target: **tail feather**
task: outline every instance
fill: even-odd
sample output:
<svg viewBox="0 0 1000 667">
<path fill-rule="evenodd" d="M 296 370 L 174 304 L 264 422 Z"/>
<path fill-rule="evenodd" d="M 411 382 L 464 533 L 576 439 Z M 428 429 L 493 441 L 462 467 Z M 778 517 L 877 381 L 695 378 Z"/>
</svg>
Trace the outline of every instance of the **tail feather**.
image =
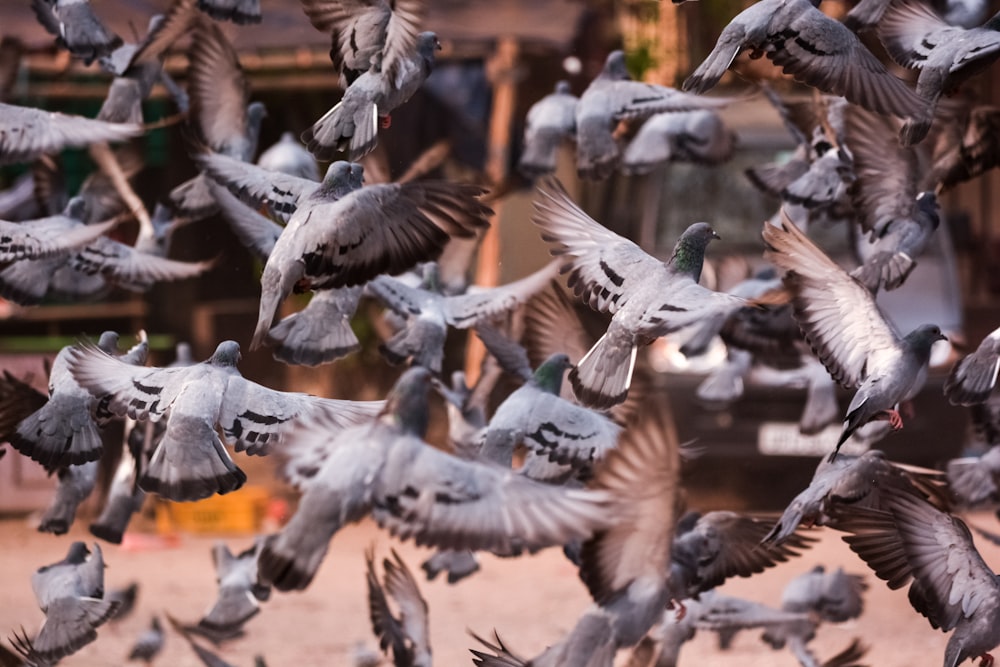
<svg viewBox="0 0 1000 667">
<path fill-rule="evenodd" d="M 265 340 L 267 345 L 272 347 L 275 359 L 294 365 L 317 366 L 351 354 L 360 348 L 360 343 L 351 326 L 349 318 L 342 318 L 320 322 L 307 321 L 297 313 L 283 319 L 267 332 Z M 316 325 L 322 325 L 322 330 Z"/>
<path fill-rule="evenodd" d="M 161 441 L 157 447 L 139 484 L 142 490 L 160 495 L 173 501 L 190 501 L 203 499 L 215 494 L 224 494 L 240 488 L 246 481 L 246 474 L 234 464 L 213 428 L 201 420 L 173 414 Z"/>
<path fill-rule="evenodd" d="M 578 399 L 585 404 L 596 409 L 607 409 L 624 401 L 629 389 L 637 355 L 637 347 L 626 332 L 612 324 L 612 328 L 603 336 L 597 342 L 570 373 L 569 378 Z"/>
<path fill-rule="evenodd" d="M 886 290 L 892 290 L 900 287 L 916 266 L 916 262 L 908 255 L 902 252 L 879 252 L 853 271 L 851 275 L 862 283 L 874 294 L 883 286 Z"/>
<path fill-rule="evenodd" d="M 80 465 L 100 458 L 103 446 L 99 430 L 91 417 L 87 406 L 80 404 L 76 398 L 56 394 L 43 407 L 23 420 L 11 436 L 11 444 L 19 451 L 50 471 L 72 465 Z"/>
</svg>

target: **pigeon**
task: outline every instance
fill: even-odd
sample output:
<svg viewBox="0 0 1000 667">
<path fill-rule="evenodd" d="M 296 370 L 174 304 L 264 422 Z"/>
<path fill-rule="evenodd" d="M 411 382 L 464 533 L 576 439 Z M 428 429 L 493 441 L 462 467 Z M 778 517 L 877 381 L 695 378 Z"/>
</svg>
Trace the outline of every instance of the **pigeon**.
<svg viewBox="0 0 1000 667">
<path fill-rule="evenodd" d="M 832 461 L 825 457 L 820 461 L 808 486 L 794 498 L 764 538 L 765 542 L 781 543 L 795 532 L 800 525 L 830 525 L 838 527 L 833 509 L 838 506 L 844 506 L 848 512 L 851 507 L 885 508 L 885 493 L 889 489 L 922 497 L 942 507 L 948 504 L 941 473 L 904 466 L 889 461 L 881 450 L 869 450 L 858 456 L 843 454 Z"/>
<path fill-rule="evenodd" d="M 536 292 L 546 286 L 554 275 L 556 267 L 552 263 L 525 277 L 505 285 L 491 288 L 472 286 L 465 294 L 447 295 L 443 293 L 437 264 L 429 263 L 424 266 L 422 284 L 418 287 L 411 287 L 399 279 L 384 275 L 376 277 L 367 284 L 368 291 L 399 316 L 405 318 L 404 326 L 381 346 L 380 350 L 391 363 L 400 363 L 412 358 L 413 363 L 424 366 L 436 374 L 441 372 L 444 354 L 444 344 L 449 326 L 465 329 L 503 317 L 521 306 Z"/>
<path fill-rule="evenodd" d="M 250 90 L 236 51 L 217 23 L 204 19 L 195 22 L 194 33 L 189 51 L 189 84 L 192 108 L 190 113 L 201 141 L 214 152 L 248 163 L 256 152 L 262 121 L 266 114 L 265 106 L 259 102 L 249 102 Z M 196 219 L 209 216 L 217 211 L 216 202 L 208 188 L 208 178 L 202 174 L 174 188 L 169 197 L 172 207 L 177 211 Z"/>
<path fill-rule="evenodd" d="M 176 631 L 184 637 L 203 665 L 207 667 L 234 667 L 210 650 L 195 641 L 192 635 L 195 634 L 192 629 L 186 626 L 167 613 L 166 617 Z"/>
<path fill-rule="evenodd" d="M 571 87 L 568 81 L 562 80 L 556 83 L 554 91 L 532 105 L 526 115 L 522 152 L 518 164 L 518 169 L 525 177 L 532 178 L 554 173 L 556 166 L 558 149 L 563 142 L 575 139 L 576 107 L 579 99 L 571 93 Z"/>
<path fill-rule="evenodd" d="M 105 593 L 104 599 L 117 603 L 117 607 L 110 621 L 114 623 L 122 621 L 126 618 L 134 611 L 139 589 L 139 583 L 134 581 L 123 588 L 110 590 Z"/>
<path fill-rule="evenodd" d="M 131 453 L 125 452 L 121 457 L 114 473 L 104 506 L 99 516 L 89 527 L 91 534 L 112 544 L 121 544 L 124 533 L 132 516 L 140 510 L 145 499 L 145 492 L 137 486 L 138 473 L 136 459 Z"/>
<path fill-rule="evenodd" d="M 480 570 L 480 563 L 475 553 L 469 550 L 461 551 L 439 549 L 424 561 L 421 565 L 429 581 L 433 581 L 441 572 L 447 572 L 447 580 L 448 584 L 454 584 Z"/>
<path fill-rule="evenodd" d="M 647 254 L 634 243 L 610 231 L 591 218 L 573 203 L 559 182 L 553 179 L 541 185 L 532 220 L 542 230 L 542 238 L 551 244 L 550 253 L 564 258 L 561 271 L 570 273 L 569 286 L 593 308 L 613 314 L 608 330 L 572 371 L 569 377 L 577 397 L 588 406 L 601 409 L 621 403 L 627 396 L 639 346 L 647 344 L 656 338 L 691 326 L 710 315 L 734 311 L 747 303 L 744 299 L 713 291 L 699 285 L 705 249 L 710 241 L 718 236 L 706 222 L 692 224 L 679 239 L 669 260 L 664 263 Z"/>
<path fill-rule="evenodd" d="M 337 151 L 347 151 L 349 161 L 358 161 L 376 147 L 379 117 L 388 124 L 391 112 L 409 100 L 428 77 L 434 64 L 435 51 L 442 48 L 434 32 L 423 32 L 418 35 L 412 47 L 398 57 L 394 68 L 386 69 L 372 68 L 362 74 L 347 87 L 341 100 L 301 136 L 311 153 L 319 160 L 331 160 Z"/>
<path fill-rule="evenodd" d="M 981 26 L 969 29 L 950 25 L 926 3 L 915 0 L 903 0 L 890 4 L 878 25 L 878 36 L 892 59 L 903 67 L 920 69 L 915 91 L 926 100 L 930 113 L 907 121 L 900 131 L 900 141 L 905 145 L 912 145 L 922 140 L 929 130 L 935 105 L 942 94 L 949 93 L 970 77 L 986 69 L 1000 57 L 1000 14 L 996 14 Z"/>
<path fill-rule="evenodd" d="M 602 180 L 610 176 L 618 165 L 620 152 L 614 133 L 620 121 L 635 121 L 644 119 L 655 113 L 670 111 L 687 111 L 725 106 L 730 100 L 702 98 L 685 94 L 672 88 L 630 80 L 627 72 L 624 53 L 620 50 L 609 53 L 601 72 L 584 91 L 576 105 L 577 173 L 583 179 Z"/>
<path fill-rule="evenodd" d="M 158 617 L 154 615 L 152 618 L 150 627 L 141 633 L 132 647 L 127 659 L 129 661 L 141 661 L 149 665 L 162 650 L 165 637 Z"/>
<path fill-rule="evenodd" d="M 835 380 L 845 387 L 856 389 L 844 420 L 844 428 L 831 457 L 835 457 L 841 446 L 857 429 L 872 420 L 887 419 L 894 430 L 902 427 L 902 419 L 895 406 L 916 396 L 924 384 L 932 345 L 937 341 L 946 339 L 937 325 L 925 324 L 901 337 L 882 314 L 870 292 L 833 261 L 786 218 L 779 227 L 765 222 L 763 236 L 766 245 L 765 258 L 785 270 L 784 283 L 793 295 L 794 315 L 806 339 Z"/>
<path fill-rule="evenodd" d="M 258 560 L 263 543 L 259 538 L 251 547 L 235 556 L 230 551 L 224 543 L 218 542 L 213 546 L 212 555 L 219 587 L 218 599 L 197 625 L 198 630 L 217 634 L 232 635 L 238 633 L 246 622 L 260 611 L 259 602 L 266 601 L 270 596 L 270 587 L 258 581 Z"/>
<path fill-rule="evenodd" d="M 19 260 L 44 258 L 59 254 L 63 254 L 92 242 L 110 230 L 119 221 L 114 219 L 98 224 L 85 225 L 78 217 L 80 203 L 76 202 L 62 214 L 18 223 L 0 220 L 0 262 L 10 262 Z"/>
<path fill-rule="evenodd" d="M 293 516 L 280 532 L 267 538 L 259 560 L 259 575 L 280 590 L 302 590 L 310 584 L 325 554 L 330 540 L 344 523 L 358 521 L 371 512 L 378 523 L 400 538 L 454 550 L 485 549 L 511 553 L 536 550 L 586 536 L 607 525 L 612 497 L 608 492 L 562 488 L 541 484 L 489 463 L 462 460 L 427 445 L 423 440 L 428 420 L 427 392 L 431 384 L 431 374 L 423 367 L 412 367 L 401 375 L 377 420 L 345 430 L 331 439 L 320 420 L 301 420 L 284 451 L 289 459 L 284 474 L 305 491 Z"/>
<path fill-rule="evenodd" d="M 974 406 L 985 403 L 995 386 L 1000 365 L 1000 328 L 997 328 L 985 337 L 974 352 L 958 361 L 951 370 L 944 386 L 944 393 L 952 405 Z"/>
<path fill-rule="evenodd" d="M 391 647 L 394 664 L 398 667 L 432 667 L 432 656 L 429 641 L 428 607 L 411 573 L 397 553 L 392 549 L 392 558 L 383 558 L 384 577 L 380 584 L 375 570 L 374 555 L 370 550 L 366 554 L 368 595 L 370 614 L 373 630 L 379 641 L 380 648 L 387 654 Z M 398 616 L 393 615 L 389 601 L 390 597 L 399 611 Z"/>
<path fill-rule="evenodd" d="M 172 500 L 196 500 L 239 489 L 247 477 L 233 462 L 215 430 L 219 425 L 226 440 L 251 455 L 267 453 L 271 447 L 281 442 L 291 420 L 302 413 L 325 413 L 327 426 L 337 429 L 366 419 L 382 407 L 381 401 L 359 402 L 319 398 L 304 394 L 276 391 L 244 379 L 235 366 L 241 357 L 238 343 L 224 340 L 208 360 L 194 365 L 169 368 L 137 368 L 122 363 L 93 346 L 78 347 L 69 353 L 68 365 L 75 380 L 94 395 L 110 395 L 107 408 L 110 413 L 142 421 L 166 421 L 166 430 L 139 482 L 140 488 Z"/>
<path fill-rule="evenodd" d="M 65 559 L 38 569 L 32 576 L 32 589 L 46 618 L 35 639 L 31 639 L 23 632 L 12 639 L 15 649 L 30 663 L 53 663 L 77 651 L 97 638 L 96 628 L 106 622 L 114 613 L 118 606 L 117 602 L 103 599 L 105 565 L 100 547 L 95 543 L 92 553 L 83 542 L 72 542 Z"/>
<path fill-rule="evenodd" d="M 81 147 L 95 142 L 124 141 L 141 134 L 143 130 L 140 125 L 132 123 L 113 123 L 33 108 L 0 103 L 0 165 L 28 162 L 46 153 L 57 153 L 67 147 Z"/>
<path fill-rule="evenodd" d="M 240 25 L 256 24 L 262 22 L 262 16 L 260 4 L 260 0 L 198 0 L 197 4 L 198 8 L 206 13 L 215 20 L 223 21 L 228 20 Z"/>
<path fill-rule="evenodd" d="M 419 27 L 425 13 L 423 0 L 300 0 L 304 11 L 315 28 L 332 36 L 330 58 L 342 77 L 345 88 L 370 70 L 388 73 L 390 80 L 395 80 L 399 69 L 407 66 L 406 62 L 417 44 Z"/>
<path fill-rule="evenodd" d="M 561 398 L 559 394 L 564 373 L 572 365 L 567 354 L 555 353 L 533 371 L 523 350 L 494 330 L 480 327 L 479 337 L 505 370 L 522 381 L 522 386 L 510 394 L 496 409 L 488 423 L 480 455 L 503 466 L 511 466 L 514 449 L 519 443 L 557 463 L 589 466 L 604 457 L 617 443 L 621 428 L 605 416 Z"/>
<path fill-rule="evenodd" d="M 963 507 L 974 507 L 1000 503 L 1000 452 L 1000 445 L 994 445 L 980 456 L 968 456 L 952 459 L 947 462 L 946 469 L 949 490 L 953 498 Z"/>
<path fill-rule="evenodd" d="M 810 0 L 762 0 L 741 11 L 723 30 L 713 50 L 705 60 L 683 84 L 683 90 L 703 93 L 714 87 L 742 50 L 749 50 L 752 58 L 765 55 L 785 73 L 826 93 L 843 96 L 850 101 L 874 112 L 906 118 L 925 118 L 929 116 L 927 102 L 890 73 L 846 26 L 820 12 Z"/>
<path fill-rule="evenodd" d="M 892 494 L 885 510 L 852 508 L 840 523 L 841 529 L 849 533 L 843 539 L 891 589 L 898 589 L 912 581 L 907 595 L 911 605 L 930 622 L 932 627 L 947 632 L 954 631 L 946 644 L 943 667 L 954 667 L 968 659 L 982 656 L 984 664 L 992 664 L 993 659 L 988 652 L 1000 644 L 1000 581 L 975 548 L 971 533 L 963 521 L 910 494 Z"/>
<path fill-rule="evenodd" d="M 626 175 L 641 175 L 649 173 L 660 164 L 671 162 L 687 162 L 712 166 L 718 165 L 731 159 L 735 151 L 737 139 L 735 133 L 727 128 L 718 114 L 710 109 L 682 112 L 670 112 L 655 114 L 645 121 L 623 153 L 621 168 Z"/>
<path fill-rule="evenodd" d="M 51 34 L 55 36 L 59 44 L 64 47 L 75 57 L 81 58 L 88 66 L 97 58 L 107 54 L 122 45 L 123 40 L 105 27 L 91 8 L 89 0 L 32 0 L 32 7 L 40 24 Z"/>
<path fill-rule="evenodd" d="M 78 507 L 91 493 L 96 486 L 100 460 L 94 460 L 89 462 L 60 468 L 58 472 L 58 482 L 55 494 L 49 506 L 44 513 L 38 527 L 39 532 L 44 532 L 60 535 L 67 533 L 74 520 Z"/>
<path fill-rule="evenodd" d="M 295 137 L 292 132 L 284 131 L 277 142 L 262 152 L 255 163 L 263 169 L 284 173 L 293 176 L 318 182 L 321 178 L 315 159 Z"/>
<path fill-rule="evenodd" d="M 13 447 L 50 471 L 98 460 L 103 450 L 99 428 L 110 417 L 101 410 L 101 396 L 94 396 L 75 381 L 68 367 L 74 346 L 68 346 L 61 349 L 54 359 L 49 377 L 49 396 L 44 405 L 21 421 L 9 437 Z M 124 365 L 145 363 L 149 345 L 143 340 L 128 352 L 120 363 Z M 107 355 L 116 353 L 119 337 L 117 333 L 109 331 L 100 336 L 97 348 Z"/>
</svg>

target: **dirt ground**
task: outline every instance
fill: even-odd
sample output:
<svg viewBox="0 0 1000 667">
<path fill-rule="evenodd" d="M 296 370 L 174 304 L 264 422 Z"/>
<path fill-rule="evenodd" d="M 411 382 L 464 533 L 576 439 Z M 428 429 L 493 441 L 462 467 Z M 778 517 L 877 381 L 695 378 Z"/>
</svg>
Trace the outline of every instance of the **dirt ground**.
<svg viewBox="0 0 1000 667">
<path fill-rule="evenodd" d="M 469 630 L 487 637 L 495 627 L 511 649 L 525 656 L 532 656 L 567 631 L 590 601 L 572 566 L 557 549 L 513 561 L 483 555 L 481 572 L 457 585 L 425 581 L 419 565 L 429 551 L 396 542 L 370 522 L 349 527 L 336 536 L 316 579 L 305 593 L 274 594 L 261 613 L 247 624 L 248 636 L 223 646 L 219 654 L 236 666 L 252 665 L 255 654 L 263 655 L 271 667 L 314 665 L 350 665 L 353 648 L 360 642 L 375 649 L 367 614 L 363 552 L 372 543 L 381 557 L 393 546 L 416 573 L 429 607 L 435 665 L 471 665 Z M 167 611 L 183 620 L 195 621 L 214 599 L 215 582 L 209 552 L 215 536 L 180 535 L 176 546 L 166 547 L 153 539 L 144 551 L 102 544 L 107 562 L 106 587 L 115 589 L 135 579 L 142 585 L 135 613 L 116 625 L 100 628 L 98 640 L 61 663 L 67 665 L 122 665 L 136 636 L 145 628 L 151 615 Z M 869 573 L 870 588 L 866 597 L 866 611 L 859 621 L 821 628 L 813 646 L 820 658 L 828 658 L 859 636 L 869 647 L 868 665 L 940 665 L 947 636 L 935 630 L 909 607 L 904 591 L 890 591 Z M 92 540 L 81 524 L 65 537 L 38 534 L 24 519 L 0 521 L 0 585 L 4 591 L 0 614 L 0 631 L 5 635 L 22 625 L 34 630 L 42 617 L 31 592 L 30 575 L 40 565 L 62 559 L 71 539 Z M 819 531 L 820 543 L 801 557 L 751 579 L 731 581 L 721 591 L 777 605 L 784 583 L 818 563 L 864 573 L 864 567 L 832 531 Z M 713 634 L 702 632 L 682 650 L 680 665 L 791 666 L 797 664 L 790 653 L 773 651 L 757 639 L 758 631 L 738 635 L 730 652 L 719 652 Z M 185 641 L 170 631 L 165 648 L 155 664 L 182 667 L 200 665 Z M 986 562 L 1000 562 L 1000 548 L 980 544 Z M 234 551 L 249 546 L 253 537 L 224 537 Z M 987 527 L 994 525 L 992 517 L 983 514 L 971 520 Z"/>
</svg>

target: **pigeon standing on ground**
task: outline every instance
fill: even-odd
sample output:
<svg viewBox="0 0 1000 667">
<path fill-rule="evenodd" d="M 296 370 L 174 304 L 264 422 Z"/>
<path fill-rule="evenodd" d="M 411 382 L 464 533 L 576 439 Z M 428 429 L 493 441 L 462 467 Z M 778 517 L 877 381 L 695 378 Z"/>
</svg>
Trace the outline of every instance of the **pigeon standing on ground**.
<svg viewBox="0 0 1000 667">
<path fill-rule="evenodd" d="M 312 581 L 333 537 L 345 523 L 358 521 L 371 512 L 380 525 L 401 538 L 453 550 L 485 549 L 511 553 L 533 551 L 587 536 L 606 525 L 612 498 L 607 492 L 561 488 L 534 482 L 506 468 L 483 462 L 463 460 L 429 446 L 422 440 L 428 424 L 430 372 L 421 367 L 412 367 L 399 378 L 378 418 L 329 437 L 321 420 L 302 420 L 284 449 L 289 459 L 284 472 L 304 493 L 294 515 L 279 533 L 268 537 L 259 561 L 260 575 L 280 590 L 304 589 Z"/>
<path fill-rule="evenodd" d="M 249 454 L 263 454 L 280 441 L 289 421 L 304 413 L 325 413 L 329 427 L 340 428 L 366 419 L 382 407 L 382 401 L 360 402 L 320 398 L 298 393 L 276 391 L 244 379 L 236 367 L 241 355 L 237 342 L 224 340 L 208 360 L 189 366 L 166 368 L 138 368 L 122 363 L 95 347 L 77 348 L 69 354 L 69 366 L 75 380 L 95 395 L 110 395 L 107 411 L 119 416 L 126 415 L 141 422 L 166 420 L 166 430 L 139 482 L 141 488 L 172 500 L 195 500 L 238 489 L 247 477 L 233 462 L 215 430 L 218 424 L 227 441 Z"/>
<path fill-rule="evenodd" d="M 872 420 L 887 419 L 894 430 L 901 428 L 903 422 L 896 406 L 915 396 L 924 385 L 932 345 L 939 340 L 947 340 L 936 325 L 925 324 L 904 336 L 899 335 L 878 307 L 872 294 L 814 244 L 786 217 L 779 227 L 765 222 L 763 236 L 767 247 L 764 257 L 786 271 L 784 282 L 793 295 L 794 315 L 806 339 L 835 380 L 846 387 L 857 390 L 849 406 L 842 433 L 831 456 L 835 457 L 841 445 L 860 427 Z"/>
<path fill-rule="evenodd" d="M 441 48 L 435 32 L 423 32 L 418 35 L 412 50 L 394 61 L 394 67 L 387 69 L 372 68 L 362 74 L 345 90 L 343 98 L 311 127 L 304 132 L 302 139 L 318 160 L 331 160 L 337 151 L 347 151 L 349 160 L 356 161 L 375 149 L 379 119 L 387 124 L 392 111 L 410 99 L 428 77 L 434 64 L 435 52 Z"/>
<path fill-rule="evenodd" d="M 706 59 L 683 84 L 683 90 L 704 93 L 714 87 L 742 50 L 750 50 L 751 57 L 765 55 L 797 80 L 830 94 L 839 95 L 865 108 L 878 113 L 906 118 L 929 118 L 927 102 L 890 73 L 846 26 L 822 13 L 810 0 L 763 0 L 742 11 L 723 30 L 713 50 Z"/>
<path fill-rule="evenodd" d="M 105 27 L 93 11 L 88 0 L 32 0 L 32 7 L 41 25 L 50 33 L 56 37 L 59 44 L 67 49 L 73 56 L 83 59 L 88 66 L 97 58 L 106 55 L 123 44 L 123 40 Z"/>
<path fill-rule="evenodd" d="M 592 308 L 613 314 L 608 330 L 571 372 L 570 379 L 577 397 L 585 404 L 597 408 L 607 408 L 624 401 L 627 395 L 639 347 L 659 337 L 688 327 L 711 315 L 735 311 L 748 303 L 744 299 L 712 291 L 699 284 L 705 251 L 710 241 L 718 236 L 706 222 L 692 224 L 679 239 L 670 260 L 663 262 L 647 254 L 636 244 L 610 231 L 584 213 L 569 197 L 558 181 L 549 180 L 540 188 L 532 220 L 541 229 L 543 239 L 551 244 L 551 254 L 564 258 L 561 272 L 570 273 L 569 284 Z"/>
<path fill-rule="evenodd" d="M 112 141 L 124 141 L 141 134 L 143 130 L 138 124 L 124 123 L 113 123 L 33 108 L 0 103 L 0 165 L 28 162 L 46 153 L 56 153 L 67 147 L 81 147 L 95 142 Z"/>
<path fill-rule="evenodd" d="M 964 357 L 954 365 L 944 386 L 944 392 L 951 404 L 969 406 L 985 403 L 996 385 L 998 373 L 1000 369 L 1000 328 L 997 328 L 985 337 L 974 352 Z"/>
<path fill-rule="evenodd" d="M 383 579 L 381 584 L 375 571 L 373 552 L 366 553 L 369 609 L 373 630 L 379 641 L 380 648 L 387 653 L 391 647 L 394 666 L 400 667 L 432 667 L 428 608 L 411 573 L 397 553 L 392 549 L 392 558 L 383 558 Z M 399 611 L 398 616 L 393 615 L 389 602 L 390 597 Z"/>
<path fill-rule="evenodd" d="M 150 627 L 140 634 L 133 646 L 128 656 L 128 661 L 141 661 L 148 665 L 150 665 L 162 650 L 165 638 L 158 616 L 153 615 Z"/>
<path fill-rule="evenodd" d="M 518 165 L 519 171 L 527 177 L 532 178 L 553 173 L 556 168 L 558 150 L 564 142 L 575 140 L 576 107 L 579 98 L 572 94 L 569 81 L 562 80 L 557 83 L 553 92 L 533 104 L 526 115 L 522 153 Z"/>
<path fill-rule="evenodd" d="M 199 632 L 206 632 L 216 636 L 232 636 L 238 634 L 246 622 L 260 611 L 259 603 L 268 599 L 271 591 L 270 586 L 258 581 L 258 560 L 263 544 L 262 540 L 257 540 L 253 546 L 234 556 L 224 542 L 218 542 L 213 546 L 212 555 L 219 591 L 218 598 L 211 608 L 192 630 Z"/>
<path fill-rule="evenodd" d="M 97 638 L 96 628 L 108 620 L 118 607 L 118 603 L 104 599 L 104 562 L 100 546 L 96 544 L 92 553 L 83 542 L 74 542 L 70 547 L 66 558 L 56 563 L 42 567 L 32 575 L 32 589 L 46 618 L 38 634 L 32 640 L 24 633 L 13 638 L 14 647 L 31 663 L 51 664 L 75 652 Z"/>
</svg>

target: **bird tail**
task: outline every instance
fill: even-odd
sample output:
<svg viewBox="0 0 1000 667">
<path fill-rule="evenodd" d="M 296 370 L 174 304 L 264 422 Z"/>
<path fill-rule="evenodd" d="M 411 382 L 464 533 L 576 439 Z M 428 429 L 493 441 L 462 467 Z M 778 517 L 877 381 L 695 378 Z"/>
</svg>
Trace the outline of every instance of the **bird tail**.
<svg viewBox="0 0 1000 667">
<path fill-rule="evenodd" d="M 258 575 L 264 581 L 269 582 L 280 591 L 303 590 L 310 584 L 327 552 L 332 534 L 339 528 L 339 524 L 335 525 L 332 532 L 325 524 L 318 529 L 305 519 L 303 513 L 299 510 L 279 533 L 266 538 L 258 560 Z"/>
<path fill-rule="evenodd" d="M 47 663 L 52 663 L 75 652 L 87 644 L 95 640 L 97 636 L 95 628 L 107 621 L 121 604 L 117 601 L 92 598 L 63 597 L 51 602 L 46 612 L 47 619 L 36 637 L 31 643 L 34 655 Z"/>
<path fill-rule="evenodd" d="M 259 612 L 260 608 L 256 599 L 244 589 L 222 589 L 218 599 L 212 608 L 198 623 L 198 628 L 214 633 L 231 634 L 239 630 L 243 624 Z"/>
<path fill-rule="evenodd" d="M 80 405 L 70 404 L 57 394 L 50 398 L 49 402 L 20 422 L 10 439 L 12 446 L 50 471 L 72 465 L 78 465 L 99 459 L 103 446 L 99 430 L 87 411 L 81 412 Z"/>
<path fill-rule="evenodd" d="M 637 348 L 626 331 L 612 324 L 611 327 L 571 371 L 569 378 L 578 399 L 586 405 L 598 409 L 606 409 L 624 401 L 627 396 L 636 360 Z"/>
<path fill-rule="evenodd" d="M 282 291 L 277 286 L 269 285 L 262 276 L 262 288 L 259 309 L 258 319 L 251 342 L 250 349 L 255 350 L 262 346 L 266 340 L 276 314 L 283 298 Z"/>
<path fill-rule="evenodd" d="M 113 493 L 109 496 L 100 516 L 89 527 L 90 531 L 94 536 L 114 544 L 120 544 L 132 515 L 139 510 L 145 497 L 145 493 L 140 489 L 135 489 L 134 492 L 125 494 Z"/>
<path fill-rule="evenodd" d="M 80 503 L 90 495 L 96 484 L 98 463 L 93 462 L 85 466 L 75 466 L 61 469 L 59 473 L 59 484 L 51 504 L 44 514 L 38 528 L 39 532 L 45 532 L 61 535 L 66 533 L 74 520 Z"/>
<path fill-rule="evenodd" d="M 377 131 L 379 122 L 377 106 L 369 100 L 358 98 L 342 100 L 302 134 L 302 140 L 318 160 L 328 161 L 334 159 L 335 153 L 349 147 L 349 160 L 356 161 L 373 150 L 377 140 Z"/>
<path fill-rule="evenodd" d="M 296 314 L 281 319 L 266 335 L 266 343 L 273 348 L 273 354 L 275 358 L 286 363 L 295 365 L 316 366 L 348 355 L 360 348 L 360 343 L 351 326 L 349 318 L 331 318 L 322 322 L 322 331 L 318 331 L 315 325 L 320 323 L 301 318 Z"/>
<path fill-rule="evenodd" d="M 176 501 L 190 501 L 203 499 L 217 493 L 224 494 L 240 488 L 246 480 L 246 475 L 233 462 L 212 426 L 200 419 L 174 414 L 163 437 L 153 454 L 146 471 L 139 483 L 140 489 Z M 211 448 L 206 450 L 205 445 L 200 443 L 210 443 Z"/>
<path fill-rule="evenodd" d="M 917 264 L 907 253 L 900 252 L 892 253 L 888 252 L 879 252 L 853 271 L 851 275 L 867 287 L 872 293 L 876 293 L 880 287 L 890 290 L 900 287 Z"/>
<path fill-rule="evenodd" d="M 804 505 L 796 498 L 784 511 L 779 519 L 765 537 L 761 540 L 762 544 L 780 545 L 792 535 L 802 521 L 804 513 Z"/>
</svg>

